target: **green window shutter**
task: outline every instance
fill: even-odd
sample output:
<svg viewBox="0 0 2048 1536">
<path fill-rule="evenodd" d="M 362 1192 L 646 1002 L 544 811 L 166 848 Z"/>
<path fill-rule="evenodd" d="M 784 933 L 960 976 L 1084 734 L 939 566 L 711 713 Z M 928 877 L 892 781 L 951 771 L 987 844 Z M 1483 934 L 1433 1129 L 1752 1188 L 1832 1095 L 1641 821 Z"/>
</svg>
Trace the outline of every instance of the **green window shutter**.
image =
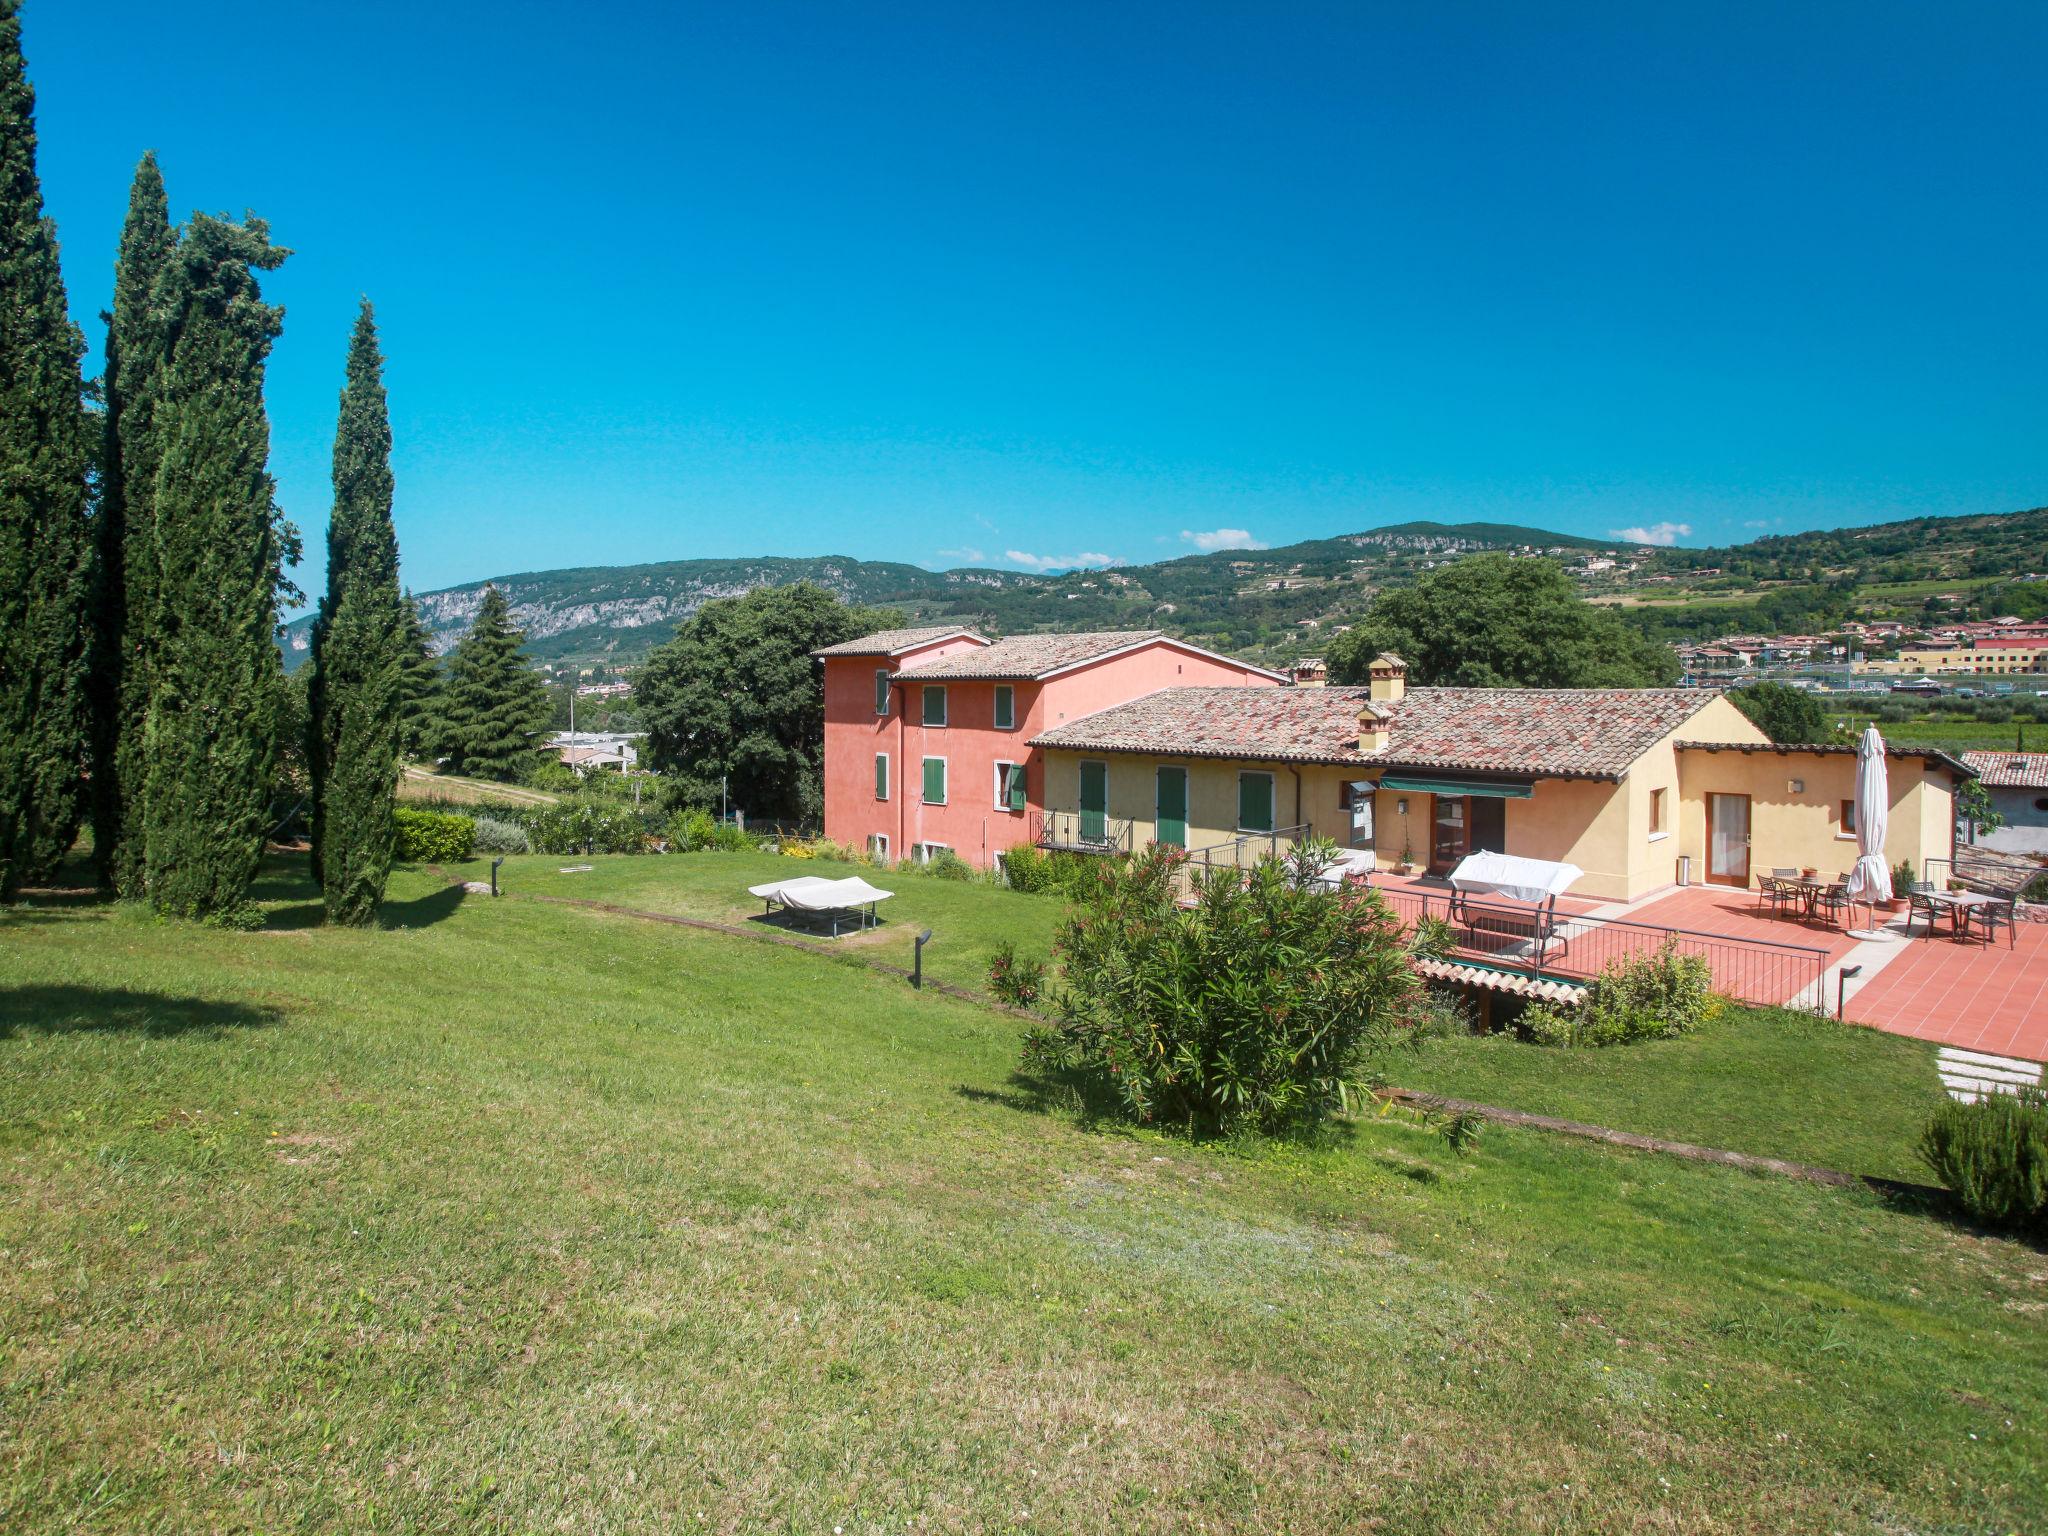
<svg viewBox="0 0 2048 1536">
<path fill-rule="evenodd" d="M 889 760 L 886 755 L 878 754 L 875 759 L 875 797 L 879 800 L 887 800 L 889 796 Z"/>
<path fill-rule="evenodd" d="M 875 674 L 875 714 L 886 715 L 889 711 L 889 672 L 885 669 L 878 669 Z"/>
<path fill-rule="evenodd" d="M 1268 774 L 1240 774 L 1238 800 L 1238 829 L 1245 831 L 1270 832 L 1274 829 L 1273 812 L 1273 780 Z"/>
<path fill-rule="evenodd" d="M 1024 765 L 1019 764 L 1008 765 L 1005 771 L 1004 803 L 1010 811 L 1021 811 L 1025 809 L 1026 794 Z"/>
<path fill-rule="evenodd" d="M 1006 730 L 1014 728 L 1014 689 L 1008 685 L 998 685 L 994 691 L 994 723 L 996 728 Z"/>
<path fill-rule="evenodd" d="M 942 727 L 947 724 L 947 703 L 945 686 L 929 685 L 922 688 L 922 719 L 924 725 Z"/>
<path fill-rule="evenodd" d="M 946 761 L 941 758 L 925 758 L 923 762 L 923 799 L 926 804 L 943 805 L 946 801 Z"/>
</svg>

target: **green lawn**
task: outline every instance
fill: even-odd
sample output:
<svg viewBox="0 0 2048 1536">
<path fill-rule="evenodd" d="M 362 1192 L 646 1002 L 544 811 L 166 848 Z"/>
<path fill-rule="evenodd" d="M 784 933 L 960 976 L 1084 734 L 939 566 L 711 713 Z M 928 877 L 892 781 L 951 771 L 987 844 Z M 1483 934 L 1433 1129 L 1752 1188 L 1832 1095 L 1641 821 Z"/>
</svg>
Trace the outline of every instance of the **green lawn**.
<svg viewBox="0 0 2048 1536">
<path fill-rule="evenodd" d="M 1795 1012 L 1730 1006 L 1691 1036 L 1604 1049 L 1564 1050 L 1530 1044 L 1510 1035 L 1438 1037 L 1395 1059 L 1388 1072 L 1402 1086 L 1698 1144 L 1801 1161 L 1855 1173 L 1926 1183 L 1930 1176 L 1913 1151 L 1921 1129 L 1941 1098 L 1932 1045 Z"/>
<path fill-rule="evenodd" d="M 1047 958 L 1064 903 L 1054 896 L 1020 894 L 982 881 L 953 881 L 909 870 L 882 872 L 870 867 L 824 859 L 800 860 L 774 854 L 699 853 L 664 856 L 573 857 L 536 855 L 508 858 L 499 875 L 501 888 L 513 893 L 596 900 L 640 910 L 759 926 L 770 932 L 797 931 L 763 920 L 763 902 L 747 894 L 749 886 L 813 875 L 830 880 L 858 876 L 894 894 L 877 908 L 880 926 L 857 933 L 847 930 L 835 943 L 841 951 L 910 967 L 915 934 L 929 928 L 934 935 L 923 956 L 927 976 L 982 991 L 995 946 L 1007 939 L 1022 953 Z M 481 862 L 450 872 L 487 878 Z M 592 868 L 563 873 L 581 864 Z"/>
<path fill-rule="evenodd" d="M 423 873 L 395 879 L 386 932 L 326 931 L 306 890 L 278 876 L 265 932 L 221 934 L 83 904 L 0 914 L 0 1529 L 11 1531 L 1336 1530 L 1431 1532 L 2032 1530 L 2048 1524 L 2048 1265 L 2040 1252 L 1850 1192 L 1495 1128 L 1466 1161 L 1409 1127 L 1368 1120 L 1326 1147 L 1221 1148 L 1086 1127 L 1014 1078 L 1013 1020 L 808 953 L 529 901 L 464 898 Z M 705 859 L 645 860 L 606 879 L 660 881 Z"/>
</svg>

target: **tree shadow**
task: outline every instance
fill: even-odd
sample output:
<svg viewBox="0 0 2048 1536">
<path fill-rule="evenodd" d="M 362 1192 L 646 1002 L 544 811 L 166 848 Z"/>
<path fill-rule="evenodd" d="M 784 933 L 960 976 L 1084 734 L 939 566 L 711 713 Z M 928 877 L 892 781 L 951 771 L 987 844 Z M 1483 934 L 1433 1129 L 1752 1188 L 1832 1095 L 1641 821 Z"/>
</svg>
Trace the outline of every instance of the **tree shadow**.
<svg viewBox="0 0 2048 1536">
<path fill-rule="evenodd" d="M 448 884 L 437 888 L 428 894 L 408 901 L 383 903 L 378 910 L 378 925 L 386 929 L 411 930 L 426 927 L 452 916 L 467 895 L 461 885 Z"/>
<path fill-rule="evenodd" d="M 28 1033 L 54 1035 L 124 1031 L 148 1038 L 217 1035 L 230 1028 L 262 1028 L 281 1022 L 283 1014 L 270 1006 L 124 989 L 68 985 L 35 985 L 0 988 L 0 1041 Z"/>
</svg>

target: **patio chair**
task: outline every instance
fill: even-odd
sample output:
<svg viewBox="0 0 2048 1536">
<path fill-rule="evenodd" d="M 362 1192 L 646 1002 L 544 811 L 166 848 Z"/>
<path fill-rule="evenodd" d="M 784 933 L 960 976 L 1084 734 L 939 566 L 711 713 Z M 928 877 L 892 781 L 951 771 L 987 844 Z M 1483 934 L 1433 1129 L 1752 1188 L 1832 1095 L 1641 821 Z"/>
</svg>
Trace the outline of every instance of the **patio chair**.
<svg viewBox="0 0 2048 1536">
<path fill-rule="evenodd" d="M 1779 906 L 1788 906 L 1797 910 L 1803 906 L 1803 894 L 1787 881 L 1796 877 L 1797 871 L 1774 871 L 1771 875 L 1759 877 L 1759 906 L 1774 913 Z"/>
<path fill-rule="evenodd" d="M 1997 929 L 2002 925 L 2008 933 L 2008 948 L 2016 946 L 2017 919 L 2016 902 L 2012 897 L 2002 895 L 1969 908 L 1968 925 L 1986 930 L 1988 941 L 1994 943 Z"/>
<path fill-rule="evenodd" d="M 1847 893 L 1844 879 L 1836 878 L 1814 896 L 1814 912 L 1830 921 L 1846 920 L 1852 905 Z"/>
<path fill-rule="evenodd" d="M 1928 923 L 1928 936 L 1933 937 L 1941 907 L 1932 899 L 1936 893 L 1935 883 L 1927 879 L 1911 882 L 1905 893 L 1908 904 L 1906 930 L 1909 935 L 1915 917 L 1924 915 Z"/>
</svg>

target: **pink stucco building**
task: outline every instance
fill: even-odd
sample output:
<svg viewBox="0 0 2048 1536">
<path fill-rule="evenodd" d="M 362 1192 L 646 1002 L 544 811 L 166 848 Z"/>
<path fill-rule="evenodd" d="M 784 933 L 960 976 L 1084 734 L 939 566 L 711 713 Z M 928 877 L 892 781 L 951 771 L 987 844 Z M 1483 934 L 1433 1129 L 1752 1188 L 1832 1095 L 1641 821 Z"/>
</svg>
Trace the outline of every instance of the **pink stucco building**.
<svg viewBox="0 0 2048 1536">
<path fill-rule="evenodd" d="M 1158 690 L 1178 686 L 1277 686 L 1283 676 L 1147 630 L 1029 635 L 993 640 L 953 626 L 884 631 L 818 651 L 824 667 L 824 831 L 826 838 L 898 857 L 925 857 L 942 847 L 981 867 L 1018 844 L 1092 845 L 1104 836 L 1102 812 L 1082 785 L 1079 811 L 1047 820 L 1043 754 L 1028 744 L 1041 731 Z"/>
</svg>

